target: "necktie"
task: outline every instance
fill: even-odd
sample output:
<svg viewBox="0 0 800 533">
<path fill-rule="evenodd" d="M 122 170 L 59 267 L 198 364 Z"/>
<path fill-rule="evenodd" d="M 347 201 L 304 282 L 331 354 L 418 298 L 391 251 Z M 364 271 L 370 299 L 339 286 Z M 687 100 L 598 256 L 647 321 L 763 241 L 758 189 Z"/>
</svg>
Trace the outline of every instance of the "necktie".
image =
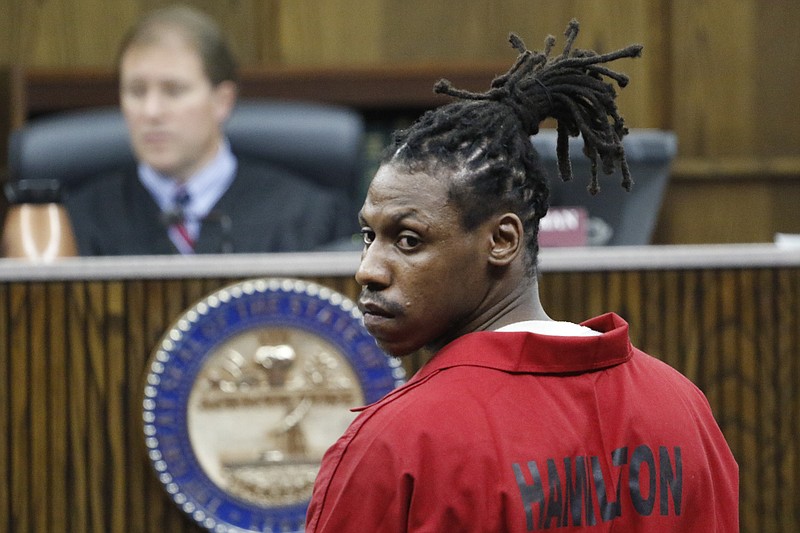
<svg viewBox="0 0 800 533">
<path fill-rule="evenodd" d="M 185 223 L 187 219 L 186 210 L 191 198 L 188 191 L 182 187 L 177 190 L 173 200 L 174 206 L 174 210 L 178 215 L 177 219 L 173 225 L 178 241 L 176 245 L 182 253 L 192 253 L 194 246 L 194 240 L 190 234 Z"/>
</svg>

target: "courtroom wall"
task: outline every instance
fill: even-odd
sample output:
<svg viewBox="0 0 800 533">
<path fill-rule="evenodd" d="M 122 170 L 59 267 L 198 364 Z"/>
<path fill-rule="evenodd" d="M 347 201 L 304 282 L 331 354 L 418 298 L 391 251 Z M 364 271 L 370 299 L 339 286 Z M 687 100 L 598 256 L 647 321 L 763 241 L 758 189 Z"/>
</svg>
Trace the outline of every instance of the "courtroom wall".
<svg viewBox="0 0 800 533">
<path fill-rule="evenodd" d="M 769 241 L 775 231 L 800 232 L 800 220 L 792 206 L 800 202 L 800 99 L 794 95 L 800 76 L 794 65 L 800 53 L 800 35 L 795 29 L 800 19 L 800 2 L 793 0 L 471 0 L 432 2 L 425 0 L 193 0 L 186 2 L 206 10 L 219 21 L 230 37 L 243 66 L 321 67 L 512 61 L 514 54 L 506 42 L 509 31 L 516 31 L 530 48 L 540 48 L 546 33 L 560 34 L 572 16 L 582 23 L 578 46 L 607 51 L 638 41 L 646 46 L 643 59 L 621 61 L 617 66 L 631 76 L 634 84 L 621 92 L 620 105 L 631 127 L 672 129 L 678 134 L 679 152 L 655 239 L 664 243 Z M 131 23 L 143 12 L 168 2 L 152 0 L 0 0 L 0 65 L 20 64 L 31 67 L 73 68 L 113 66 L 118 42 Z M 753 212 L 744 222 L 741 214 Z"/>
</svg>

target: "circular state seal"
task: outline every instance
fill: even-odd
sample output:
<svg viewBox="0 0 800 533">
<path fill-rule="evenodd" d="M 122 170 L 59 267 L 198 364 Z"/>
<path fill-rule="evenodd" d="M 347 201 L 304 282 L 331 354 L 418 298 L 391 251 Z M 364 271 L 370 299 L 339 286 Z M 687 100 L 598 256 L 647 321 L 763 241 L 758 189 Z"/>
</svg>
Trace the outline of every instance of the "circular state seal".
<svg viewBox="0 0 800 533">
<path fill-rule="evenodd" d="M 174 502 L 197 523 L 214 533 L 265 532 L 301 532 L 322 455 L 346 429 L 355 416 L 349 408 L 376 401 L 404 381 L 404 373 L 398 361 L 384 354 L 365 330 L 355 304 L 341 294 L 316 284 L 292 279 L 259 279 L 245 281 L 219 290 L 195 304 L 167 331 L 151 357 L 146 378 L 143 406 L 144 434 L 149 457 L 161 483 Z"/>
</svg>

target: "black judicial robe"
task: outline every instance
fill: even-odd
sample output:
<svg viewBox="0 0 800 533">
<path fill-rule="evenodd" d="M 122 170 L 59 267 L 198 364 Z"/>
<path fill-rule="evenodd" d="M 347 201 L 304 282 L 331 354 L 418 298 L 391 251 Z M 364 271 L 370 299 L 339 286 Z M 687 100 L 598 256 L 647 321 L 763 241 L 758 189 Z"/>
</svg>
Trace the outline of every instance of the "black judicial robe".
<svg viewBox="0 0 800 533">
<path fill-rule="evenodd" d="M 195 244 L 195 253 L 251 253 L 308 251 L 332 246 L 336 243 L 348 243 L 351 236 L 357 232 L 355 209 L 344 193 L 321 187 L 280 168 L 239 157 L 236 177 L 201 225 L 200 233 Z M 155 201 L 139 180 L 135 165 L 111 174 L 97 177 L 76 190 L 68 191 L 65 200 L 80 254 L 84 256 L 117 255 L 162 255 L 179 253 L 167 234 L 167 222 Z"/>
</svg>

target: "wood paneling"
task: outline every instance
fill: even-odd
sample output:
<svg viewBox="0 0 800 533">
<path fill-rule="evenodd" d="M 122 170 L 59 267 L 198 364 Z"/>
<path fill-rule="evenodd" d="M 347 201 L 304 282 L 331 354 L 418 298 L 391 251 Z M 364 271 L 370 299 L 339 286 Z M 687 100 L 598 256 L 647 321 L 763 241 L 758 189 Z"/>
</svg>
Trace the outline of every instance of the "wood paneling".
<svg viewBox="0 0 800 533">
<path fill-rule="evenodd" d="M 760 9 L 755 33 L 759 37 L 754 49 L 758 57 L 753 78 L 753 101 L 756 108 L 756 121 L 753 125 L 756 130 L 755 149 L 758 153 L 770 156 L 789 154 L 800 155 L 800 123 L 797 119 L 800 115 L 800 100 L 797 96 L 796 88 L 800 85 L 800 70 L 791 66 L 800 56 L 800 40 L 795 29 L 800 18 L 800 3 L 793 0 L 779 0 L 768 4 L 768 8 Z"/>
<path fill-rule="evenodd" d="M 454 4 L 416 0 L 371 0 L 190 0 L 220 22 L 245 70 L 243 93 L 260 92 L 263 71 L 285 71 L 274 79 L 273 87 L 282 87 L 277 96 L 340 102 L 364 109 L 425 108 L 445 101 L 429 98 L 433 81 L 455 70 L 475 69 L 466 89 L 483 90 L 515 57 L 507 42 L 508 32 L 517 32 L 531 48 L 540 49 L 546 34 L 554 34 L 563 42 L 562 30 L 573 16 L 582 23 L 578 46 L 605 52 L 637 41 L 645 46 L 642 59 L 621 61 L 615 66 L 631 76 L 632 84 L 620 92 L 619 104 L 629 126 L 674 130 L 678 138 L 678 164 L 653 241 L 658 244 L 771 241 L 776 231 L 800 232 L 795 206 L 800 184 L 800 100 L 795 96 L 800 74 L 790 61 L 800 53 L 800 34 L 796 30 L 800 6 L 795 0 L 568 0 L 553 2 L 467 0 Z M 112 70 L 118 42 L 140 13 L 170 2 L 163 0 L 39 0 L 32 2 L 0 1 L 0 66 L 65 69 L 80 77 L 86 102 L 113 105 L 116 101 L 113 79 L 94 77 L 96 70 Z M 11 91 L 6 80 L 0 79 L 0 144 L 4 145 L 9 127 L 17 126 L 28 117 L 24 90 Z M 33 97 L 46 103 L 42 111 L 63 109 L 67 103 L 66 88 L 55 83 Z M 748 180 L 729 183 L 726 178 L 742 174 L 731 166 L 757 170 Z M 707 199 L 716 207 L 712 218 L 703 208 Z M 747 222 L 737 218 L 743 211 L 756 213 Z M 427 69 L 428 75 L 421 77 L 409 73 Z M 750 197 L 759 211 L 751 211 Z"/>
<path fill-rule="evenodd" d="M 630 125 L 673 129 L 680 135 L 682 155 L 712 157 L 722 155 L 800 155 L 800 127 L 794 119 L 800 109 L 793 90 L 800 75 L 786 62 L 800 50 L 800 37 L 794 29 L 800 16 L 800 4 L 792 0 L 651 0 L 569 0 L 554 2 L 464 0 L 455 8 L 452 4 L 413 0 L 398 2 L 387 0 L 193 0 L 187 2 L 209 12 L 225 30 L 242 65 L 253 68 L 279 66 L 329 68 L 439 62 L 489 62 L 510 63 L 514 55 L 507 42 L 508 32 L 516 32 L 533 48 L 540 48 L 546 34 L 560 35 L 570 18 L 577 18 L 583 27 L 577 46 L 606 51 L 638 41 L 646 46 L 643 59 L 619 63 L 634 81 L 630 89 L 621 92 L 620 103 Z M 0 64 L 58 68 L 113 67 L 117 46 L 125 32 L 141 13 L 170 2 L 163 0 L 41 0 L 34 2 L 0 1 L 0 45 Z"/>
<path fill-rule="evenodd" d="M 663 114 L 664 88 L 669 73 L 662 67 L 669 28 L 663 13 L 668 3 L 663 0 L 648 2 L 629 0 L 614 2 L 575 1 L 532 4 L 522 0 L 505 0 L 499 4 L 482 0 L 466 0 L 454 8 L 452 4 L 412 0 L 407 2 L 340 0 L 229 0 L 221 1 L 195 0 L 188 2 L 213 15 L 229 36 L 233 48 L 245 68 L 279 66 L 329 68 L 427 63 L 497 62 L 506 69 L 516 57 L 507 40 L 510 31 L 518 33 L 532 49 L 541 49 L 545 35 L 555 34 L 563 44 L 563 31 L 571 17 L 581 21 L 582 29 L 577 46 L 605 51 L 639 41 L 649 50 L 643 61 L 621 61 L 619 66 L 636 80 L 637 90 L 622 91 L 621 101 L 632 124 L 642 127 L 656 127 Z M 141 13 L 169 2 L 148 0 L 79 0 L 46 0 L 22 3 L 11 0 L 0 0 L 9 13 L 8 47 L 0 47 L 0 64 L 53 68 L 113 68 L 118 45 L 127 30 Z M 483 82 L 486 89 L 491 78 Z"/>
<path fill-rule="evenodd" d="M 157 279 L 144 280 L 0 282 L 0 407 L 0 449 L 0 530 L 18 533 L 114 533 L 201 532 L 172 502 L 152 472 L 145 450 L 141 419 L 143 378 L 150 353 L 170 324 L 197 300 L 236 279 Z M 797 439 L 800 421 L 800 267 L 577 272 L 546 271 L 542 278 L 542 298 L 553 318 L 576 321 L 610 310 L 629 320 L 634 343 L 683 372 L 705 392 L 740 465 L 742 532 L 790 533 L 800 529 L 800 443 Z M 351 276 L 313 279 L 354 299 L 359 291 Z M 412 372 L 422 363 L 418 358 L 405 362 Z"/>
<path fill-rule="evenodd" d="M 771 242 L 776 232 L 791 233 L 800 233 L 800 218 L 797 214 L 797 207 L 800 203 L 800 161 L 793 157 L 789 163 L 793 168 L 779 169 L 777 165 L 753 165 L 763 169 L 763 173 L 740 172 L 730 169 L 731 174 L 726 174 L 725 164 L 718 165 L 720 174 L 702 174 L 674 175 L 668 184 L 658 222 L 654 232 L 653 241 L 657 244 L 681 244 Z M 676 166 L 682 166 L 679 159 Z"/>
<path fill-rule="evenodd" d="M 759 13 L 755 2 L 726 2 L 724 8 L 719 2 L 687 0 L 673 2 L 672 17 L 673 97 L 672 122 L 681 140 L 681 154 L 689 156 L 715 156 L 754 152 L 756 110 L 753 99 L 753 91 L 758 37 L 754 27 Z"/>
<path fill-rule="evenodd" d="M 637 0 L 598 2 L 584 0 L 560 2 L 536 2 L 515 0 L 501 3 L 472 1 L 455 12 L 449 3 L 396 2 L 386 9 L 390 20 L 403 21 L 399 24 L 388 24 L 384 33 L 386 60 L 391 62 L 445 60 L 469 57 L 477 61 L 509 62 L 516 56 L 508 42 L 509 32 L 517 33 L 530 49 L 542 50 L 545 36 L 552 34 L 557 38 L 557 51 L 564 45 L 563 31 L 573 17 L 581 23 L 581 29 L 575 47 L 607 52 L 635 43 L 643 44 L 646 51 L 642 59 L 616 61 L 614 68 L 630 75 L 634 82 L 631 89 L 619 90 L 619 101 L 629 123 L 644 127 L 661 127 L 659 120 L 664 104 L 662 88 L 668 78 L 668 71 L 658 67 L 663 65 L 665 38 L 669 28 L 663 22 L 662 12 L 668 4 L 662 1 L 644 2 Z"/>
</svg>

